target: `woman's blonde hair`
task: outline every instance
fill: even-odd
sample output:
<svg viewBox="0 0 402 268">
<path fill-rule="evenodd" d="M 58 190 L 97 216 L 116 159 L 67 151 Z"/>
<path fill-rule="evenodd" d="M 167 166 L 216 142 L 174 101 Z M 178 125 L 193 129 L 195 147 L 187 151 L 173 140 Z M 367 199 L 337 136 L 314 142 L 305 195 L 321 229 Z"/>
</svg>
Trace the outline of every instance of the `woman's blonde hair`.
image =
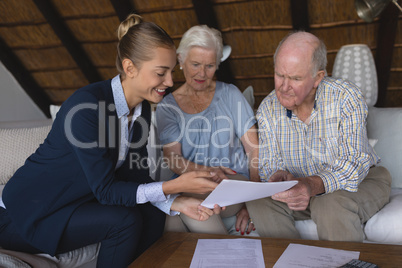
<svg viewBox="0 0 402 268">
<path fill-rule="evenodd" d="M 143 62 L 151 60 L 153 57 L 153 49 L 160 47 L 175 49 L 175 44 L 169 35 L 159 26 L 151 22 L 143 22 L 141 16 L 134 14 L 130 14 L 119 26 L 117 30 L 117 34 L 119 41 L 117 47 L 116 67 L 120 74 L 124 76 L 124 71 L 122 65 L 122 61 L 125 59 L 130 59 L 137 68 L 141 68 Z"/>
</svg>

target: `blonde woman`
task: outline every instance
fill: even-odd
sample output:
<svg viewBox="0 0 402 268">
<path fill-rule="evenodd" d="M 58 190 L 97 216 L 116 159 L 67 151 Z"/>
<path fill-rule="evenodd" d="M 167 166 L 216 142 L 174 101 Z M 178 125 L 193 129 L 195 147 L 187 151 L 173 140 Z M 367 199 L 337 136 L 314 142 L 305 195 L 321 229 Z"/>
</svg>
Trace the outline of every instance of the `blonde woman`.
<svg viewBox="0 0 402 268">
<path fill-rule="evenodd" d="M 117 69 L 121 73 L 112 79 L 92 84 L 78 90 L 63 104 L 45 141 L 8 182 L 3 192 L 4 205 L 0 210 L 0 246 L 6 249 L 35 253 L 47 253 L 52 255 L 73 250 L 88 245 L 101 242 L 97 267 L 126 267 L 163 234 L 166 213 L 172 215 L 180 212 L 196 220 L 206 220 L 215 212 L 220 213 L 219 206 L 212 210 L 200 206 L 201 200 L 176 195 L 180 192 L 204 193 L 213 190 L 217 184 L 207 179 L 213 176 L 209 171 L 186 174 L 168 182 L 152 182 L 148 168 L 133 160 L 147 157 L 146 141 L 150 119 L 150 102 L 159 103 L 167 88 L 172 86 L 172 71 L 176 64 L 175 44 L 162 28 L 150 22 L 141 22 L 140 16 L 130 15 L 118 28 L 119 43 L 117 50 Z"/>
</svg>

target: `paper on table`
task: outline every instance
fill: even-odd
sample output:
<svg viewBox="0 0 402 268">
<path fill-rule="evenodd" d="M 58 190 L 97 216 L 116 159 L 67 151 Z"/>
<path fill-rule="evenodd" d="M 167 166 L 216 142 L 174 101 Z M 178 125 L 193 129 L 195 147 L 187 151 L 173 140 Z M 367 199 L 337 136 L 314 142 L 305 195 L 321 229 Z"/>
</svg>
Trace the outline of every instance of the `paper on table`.
<svg viewBox="0 0 402 268">
<path fill-rule="evenodd" d="M 287 190 L 297 184 L 297 181 L 265 182 L 267 183 L 259 182 L 241 181 L 228 179 L 230 180 L 223 180 L 209 195 L 202 203 L 201 205 L 208 208 L 213 208 L 214 204 L 217 204 L 222 207 L 258 199 L 270 196 L 276 193 Z"/>
<path fill-rule="evenodd" d="M 199 239 L 196 247 L 190 267 L 191 268 L 219 267 L 221 268 L 226 267 L 230 268 L 235 267 L 242 267 L 265 268 L 261 240 L 240 238 L 241 239 Z"/>
<path fill-rule="evenodd" d="M 358 259 L 361 252 L 342 250 L 327 248 L 303 245 L 299 244 L 289 244 L 284 252 L 275 264 L 273 268 L 296 268 L 303 267 L 316 268 L 320 268 L 324 267 L 331 268 L 339 267 L 345 264 L 354 259 Z"/>
</svg>

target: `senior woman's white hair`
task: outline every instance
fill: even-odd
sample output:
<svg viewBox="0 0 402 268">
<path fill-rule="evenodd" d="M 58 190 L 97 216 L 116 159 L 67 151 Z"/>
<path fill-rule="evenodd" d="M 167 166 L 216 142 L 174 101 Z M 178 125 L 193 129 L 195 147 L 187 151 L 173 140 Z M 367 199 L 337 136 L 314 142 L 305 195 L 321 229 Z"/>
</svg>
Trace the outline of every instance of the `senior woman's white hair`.
<svg viewBox="0 0 402 268">
<path fill-rule="evenodd" d="M 177 54 L 179 55 L 179 62 L 182 63 L 186 58 L 189 50 L 193 47 L 198 47 L 215 50 L 216 54 L 216 61 L 217 69 L 221 61 L 223 48 L 222 34 L 218 30 L 211 28 L 206 25 L 198 25 L 192 27 L 184 33 L 177 50 Z"/>
</svg>

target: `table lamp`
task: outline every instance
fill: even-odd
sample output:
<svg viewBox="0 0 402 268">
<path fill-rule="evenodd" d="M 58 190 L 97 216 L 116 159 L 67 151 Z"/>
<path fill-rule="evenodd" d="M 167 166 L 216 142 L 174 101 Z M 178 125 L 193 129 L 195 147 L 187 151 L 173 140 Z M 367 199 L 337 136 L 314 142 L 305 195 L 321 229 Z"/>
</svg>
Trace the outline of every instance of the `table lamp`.
<svg viewBox="0 0 402 268">
<path fill-rule="evenodd" d="M 373 56 L 369 47 L 364 44 L 353 44 L 347 45 L 341 47 L 336 56 L 332 72 L 332 76 L 336 78 L 340 78 L 348 80 L 356 84 L 361 90 L 368 106 L 374 106 L 377 100 L 378 94 L 378 87 L 376 67 Z"/>
</svg>

